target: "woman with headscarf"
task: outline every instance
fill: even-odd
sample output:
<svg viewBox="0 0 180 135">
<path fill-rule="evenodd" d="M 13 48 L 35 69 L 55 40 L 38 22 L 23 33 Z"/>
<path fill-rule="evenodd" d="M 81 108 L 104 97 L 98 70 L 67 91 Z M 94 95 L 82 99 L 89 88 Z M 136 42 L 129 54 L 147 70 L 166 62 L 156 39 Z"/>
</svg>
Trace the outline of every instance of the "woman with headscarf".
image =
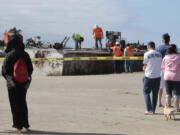
<svg viewBox="0 0 180 135">
<path fill-rule="evenodd" d="M 27 90 L 29 87 L 31 81 L 31 77 L 33 70 L 33 68 L 31 60 L 27 52 L 24 51 L 24 45 L 21 37 L 15 34 L 16 35 L 11 36 L 8 41 L 6 50 L 5 51 L 6 55 L 2 68 L 2 74 L 5 79 L 6 79 L 9 99 L 12 114 L 13 122 L 13 127 L 16 128 L 16 133 L 21 133 L 24 127 L 27 132 L 29 129 L 28 114 L 28 110 L 26 100 L 26 96 Z"/>
</svg>

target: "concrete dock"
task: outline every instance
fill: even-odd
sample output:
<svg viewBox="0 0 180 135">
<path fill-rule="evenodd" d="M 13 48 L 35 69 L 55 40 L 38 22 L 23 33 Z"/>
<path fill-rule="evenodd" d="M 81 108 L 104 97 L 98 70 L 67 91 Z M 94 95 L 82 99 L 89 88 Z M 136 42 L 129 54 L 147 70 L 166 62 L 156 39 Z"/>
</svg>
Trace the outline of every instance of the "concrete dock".
<svg viewBox="0 0 180 135">
<path fill-rule="evenodd" d="M 100 61 L 96 60 L 92 60 L 90 61 L 47 61 L 41 62 L 43 61 L 38 62 L 34 62 L 35 73 L 33 74 L 39 74 L 48 76 L 52 76 L 71 75 L 89 75 L 106 74 L 110 74 L 114 73 L 114 61 L 112 60 L 102 60 Z M 47 49 L 27 49 L 26 51 L 30 54 L 31 58 L 59 58 L 78 57 L 101 57 L 112 56 L 111 52 L 102 50 L 79 50 L 67 49 L 63 50 Z M 142 71 L 142 60 L 137 60 L 139 61 L 134 61 L 134 72 Z M 121 67 L 120 72 L 124 72 L 124 61 L 121 61 Z"/>
</svg>

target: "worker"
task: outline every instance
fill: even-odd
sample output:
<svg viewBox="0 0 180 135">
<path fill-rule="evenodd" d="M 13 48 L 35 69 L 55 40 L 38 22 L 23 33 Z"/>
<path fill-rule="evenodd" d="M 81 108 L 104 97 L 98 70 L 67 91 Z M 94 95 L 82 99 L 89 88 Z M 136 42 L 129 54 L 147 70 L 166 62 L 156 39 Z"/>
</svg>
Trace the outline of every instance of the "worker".
<svg viewBox="0 0 180 135">
<path fill-rule="evenodd" d="M 125 60 L 124 66 L 125 70 L 126 73 L 130 72 L 131 74 L 133 71 L 133 61 L 131 60 Z M 125 49 L 124 52 L 124 56 L 127 57 L 133 57 L 133 50 L 129 44 L 127 44 Z"/>
<path fill-rule="evenodd" d="M 113 48 L 113 57 L 116 57 L 123 56 L 123 49 L 122 44 L 121 46 L 119 42 L 116 42 L 114 47 Z M 116 73 L 120 73 L 120 69 L 121 61 L 119 60 L 114 60 L 114 72 Z"/>
<path fill-rule="evenodd" d="M 92 31 L 93 31 L 93 37 L 95 40 L 95 45 L 96 49 L 100 48 L 98 46 L 98 41 L 100 43 L 100 47 L 102 50 L 102 39 L 104 38 L 103 33 L 103 31 L 101 27 L 99 27 L 96 23 L 95 25 Z"/>
<path fill-rule="evenodd" d="M 121 46 L 119 42 L 116 42 L 114 47 L 113 48 L 113 56 L 117 57 L 118 56 L 122 56 L 123 55 L 122 44 Z"/>
<path fill-rule="evenodd" d="M 74 33 L 72 37 L 74 39 L 75 43 L 75 47 L 76 51 L 77 49 L 81 49 L 81 44 L 84 40 L 84 39 L 80 34 L 76 33 Z"/>
</svg>

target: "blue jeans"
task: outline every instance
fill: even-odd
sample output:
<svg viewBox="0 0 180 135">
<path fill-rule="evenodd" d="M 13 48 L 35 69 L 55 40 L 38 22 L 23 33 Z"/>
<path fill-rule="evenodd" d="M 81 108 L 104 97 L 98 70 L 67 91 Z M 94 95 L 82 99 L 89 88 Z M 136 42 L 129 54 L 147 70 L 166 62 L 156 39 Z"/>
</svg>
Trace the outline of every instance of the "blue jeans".
<svg viewBox="0 0 180 135">
<path fill-rule="evenodd" d="M 172 91 L 175 97 L 176 98 L 180 98 L 180 81 L 167 81 L 165 80 L 166 94 L 168 97 L 172 97 Z"/>
<path fill-rule="evenodd" d="M 80 47 L 80 45 L 78 44 L 80 44 L 78 40 L 74 39 L 75 45 L 75 49 L 79 49 Z"/>
<path fill-rule="evenodd" d="M 153 79 L 145 77 L 143 80 L 143 92 L 145 100 L 146 106 L 147 111 L 150 111 L 155 112 L 157 103 L 159 89 L 160 87 L 160 76 L 159 78 L 155 78 Z M 152 103 L 151 101 L 150 94 L 152 91 Z"/>
<path fill-rule="evenodd" d="M 131 60 L 125 60 L 125 61 L 124 65 L 126 74 L 127 72 L 131 72 L 132 74 L 133 70 L 133 61 Z"/>
<path fill-rule="evenodd" d="M 99 40 L 101 50 L 102 48 L 102 44 L 101 40 L 103 39 L 100 38 L 95 38 L 95 43 L 96 49 L 100 48 L 98 46 L 98 42 Z"/>
<path fill-rule="evenodd" d="M 121 65 L 121 61 L 119 60 L 114 60 L 114 73 L 120 73 L 121 67 L 120 69 Z"/>
</svg>

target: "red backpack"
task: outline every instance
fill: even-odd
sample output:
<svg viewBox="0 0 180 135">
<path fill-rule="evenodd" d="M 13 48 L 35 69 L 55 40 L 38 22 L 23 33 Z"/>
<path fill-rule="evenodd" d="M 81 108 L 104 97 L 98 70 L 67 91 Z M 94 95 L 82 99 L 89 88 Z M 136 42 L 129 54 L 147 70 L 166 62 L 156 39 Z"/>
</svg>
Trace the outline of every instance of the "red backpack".
<svg viewBox="0 0 180 135">
<path fill-rule="evenodd" d="M 13 77 L 16 82 L 21 83 L 25 83 L 28 79 L 28 71 L 27 66 L 23 59 L 21 58 L 20 58 L 15 62 L 14 66 L 14 70 Z"/>
</svg>

